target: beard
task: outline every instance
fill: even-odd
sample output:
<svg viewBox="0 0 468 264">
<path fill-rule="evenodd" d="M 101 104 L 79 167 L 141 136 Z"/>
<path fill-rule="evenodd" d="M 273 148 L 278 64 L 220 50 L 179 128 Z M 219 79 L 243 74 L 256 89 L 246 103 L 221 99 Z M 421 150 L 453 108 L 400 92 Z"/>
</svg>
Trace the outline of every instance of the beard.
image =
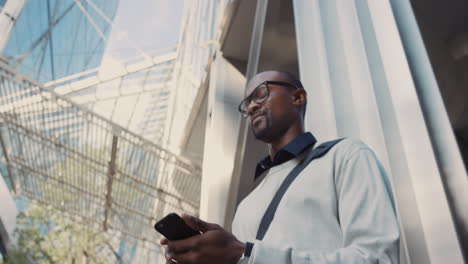
<svg viewBox="0 0 468 264">
<path fill-rule="evenodd" d="M 257 119 L 253 122 L 251 124 L 251 128 L 254 135 L 256 139 L 260 140 L 267 143 L 271 142 L 271 119 L 267 112 L 265 114 Z M 257 120 L 260 119 L 262 120 Z"/>
<path fill-rule="evenodd" d="M 268 138 L 268 133 L 267 129 L 261 129 L 257 130 L 253 128 L 252 129 L 253 133 L 256 139 L 259 140 L 266 142 L 269 142 Z"/>
<path fill-rule="evenodd" d="M 290 118 L 284 117 L 277 118 L 270 113 L 272 112 L 266 111 L 263 116 L 257 118 L 251 124 L 251 128 L 254 135 L 256 139 L 264 142 L 269 144 L 281 137 L 286 133 L 293 123 Z"/>
</svg>

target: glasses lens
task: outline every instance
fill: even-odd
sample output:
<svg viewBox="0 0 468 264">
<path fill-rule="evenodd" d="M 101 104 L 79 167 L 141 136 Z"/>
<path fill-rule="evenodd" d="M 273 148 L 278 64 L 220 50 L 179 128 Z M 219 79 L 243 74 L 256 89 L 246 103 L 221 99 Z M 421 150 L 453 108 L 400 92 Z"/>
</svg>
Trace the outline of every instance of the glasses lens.
<svg viewBox="0 0 468 264">
<path fill-rule="evenodd" d="M 248 97 L 244 99 L 239 106 L 239 110 L 243 116 L 244 114 L 245 118 L 248 114 L 247 115 L 248 106 L 249 106 L 251 101 L 250 97 Z"/>
<path fill-rule="evenodd" d="M 261 103 L 267 99 L 268 97 L 268 89 L 266 84 L 261 84 L 255 89 L 251 96 L 252 99 L 257 103 Z"/>
<path fill-rule="evenodd" d="M 266 84 L 261 84 L 252 92 L 250 96 L 246 97 L 241 103 L 239 106 L 239 110 L 246 118 L 248 115 L 248 108 L 252 100 L 257 103 L 261 103 L 265 101 L 268 97 L 269 96 L 269 92 L 267 87 Z"/>
</svg>

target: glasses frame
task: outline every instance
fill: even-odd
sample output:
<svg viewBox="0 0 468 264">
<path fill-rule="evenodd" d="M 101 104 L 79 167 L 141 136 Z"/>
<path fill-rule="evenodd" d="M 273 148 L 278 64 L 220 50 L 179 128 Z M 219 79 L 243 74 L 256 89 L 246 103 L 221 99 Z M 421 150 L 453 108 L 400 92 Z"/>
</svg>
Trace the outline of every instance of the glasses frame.
<svg viewBox="0 0 468 264">
<path fill-rule="evenodd" d="M 260 104 L 264 102 L 268 99 L 270 95 L 270 91 L 269 84 L 278 85 L 297 89 L 301 89 L 298 86 L 287 82 L 275 81 L 264 81 L 264 82 L 260 84 L 256 87 L 255 88 L 250 95 L 244 98 L 240 103 L 238 107 L 238 110 L 245 119 L 249 116 L 248 111 L 243 112 L 241 108 L 245 101 L 250 99 L 250 100 L 256 102 L 254 103 Z M 265 85 L 267 90 L 267 96 L 263 99 L 258 101 L 253 98 L 252 96 L 258 88 L 263 85 Z"/>
</svg>

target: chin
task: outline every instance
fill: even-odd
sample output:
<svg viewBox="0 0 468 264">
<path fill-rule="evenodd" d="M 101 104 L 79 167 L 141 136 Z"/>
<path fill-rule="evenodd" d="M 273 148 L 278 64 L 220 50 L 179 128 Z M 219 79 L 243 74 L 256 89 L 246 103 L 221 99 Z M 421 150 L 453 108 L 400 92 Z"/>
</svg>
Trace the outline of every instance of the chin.
<svg viewBox="0 0 468 264">
<path fill-rule="evenodd" d="M 270 143 L 271 141 L 270 137 L 268 132 L 269 132 L 267 128 L 262 128 L 264 129 L 259 129 L 257 130 L 253 129 L 253 133 L 256 139 L 260 140 L 266 143 Z"/>
<path fill-rule="evenodd" d="M 269 120 L 266 117 L 265 119 L 257 121 L 257 122 L 251 124 L 251 128 L 256 139 L 260 140 L 266 143 L 270 143 L 271 141 L 271 128 Z"/>
</svg>

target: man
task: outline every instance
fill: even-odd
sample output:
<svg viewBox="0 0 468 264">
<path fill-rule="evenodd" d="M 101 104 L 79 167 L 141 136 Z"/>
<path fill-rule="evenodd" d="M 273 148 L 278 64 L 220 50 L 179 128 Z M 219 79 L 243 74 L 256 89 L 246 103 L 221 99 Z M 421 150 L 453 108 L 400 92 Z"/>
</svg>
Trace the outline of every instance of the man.
<svg viewBox="0 0 468 264">
<path fill-rule="evenodd" d="M 207 223 L 194 217 L 184 215 L 184 220 L 192 227 L 203 233 L 185 240 L 174 241 L 161 240 L 161 245 L 167 245 L 166 256 L 168 262 L 205 264 L 224 263 L 319 263 L 323 264 L 350 263 L 399 263 L 399 232 L 389 180 L 380 163 L 372 151 L 362 142 L 345 139 L 338 143 L 324 156 L 311 162 L 297 177 L 284 194 L 265 237 L 260 241 L 255 238 L 262 218 L 273 197 L 286 176 L 303 159 L 307 149 L 315 148 L 320 145 L 310 133 L 304 133 L 304 119 L 307 94 L 302 85 L 291 73 L 280 71 L 268 71 L 257 74 L 247 84 L 247 97 L 240 103 L 239 110 L 244 116 L 249 117 L 255 137 L 269 145 L 270 154 L 258 164 L 255 177 L 263 176 L 260 183 L 239 205 L 233 223 L 233 235 L 216 224 Z"/>
</svg>

